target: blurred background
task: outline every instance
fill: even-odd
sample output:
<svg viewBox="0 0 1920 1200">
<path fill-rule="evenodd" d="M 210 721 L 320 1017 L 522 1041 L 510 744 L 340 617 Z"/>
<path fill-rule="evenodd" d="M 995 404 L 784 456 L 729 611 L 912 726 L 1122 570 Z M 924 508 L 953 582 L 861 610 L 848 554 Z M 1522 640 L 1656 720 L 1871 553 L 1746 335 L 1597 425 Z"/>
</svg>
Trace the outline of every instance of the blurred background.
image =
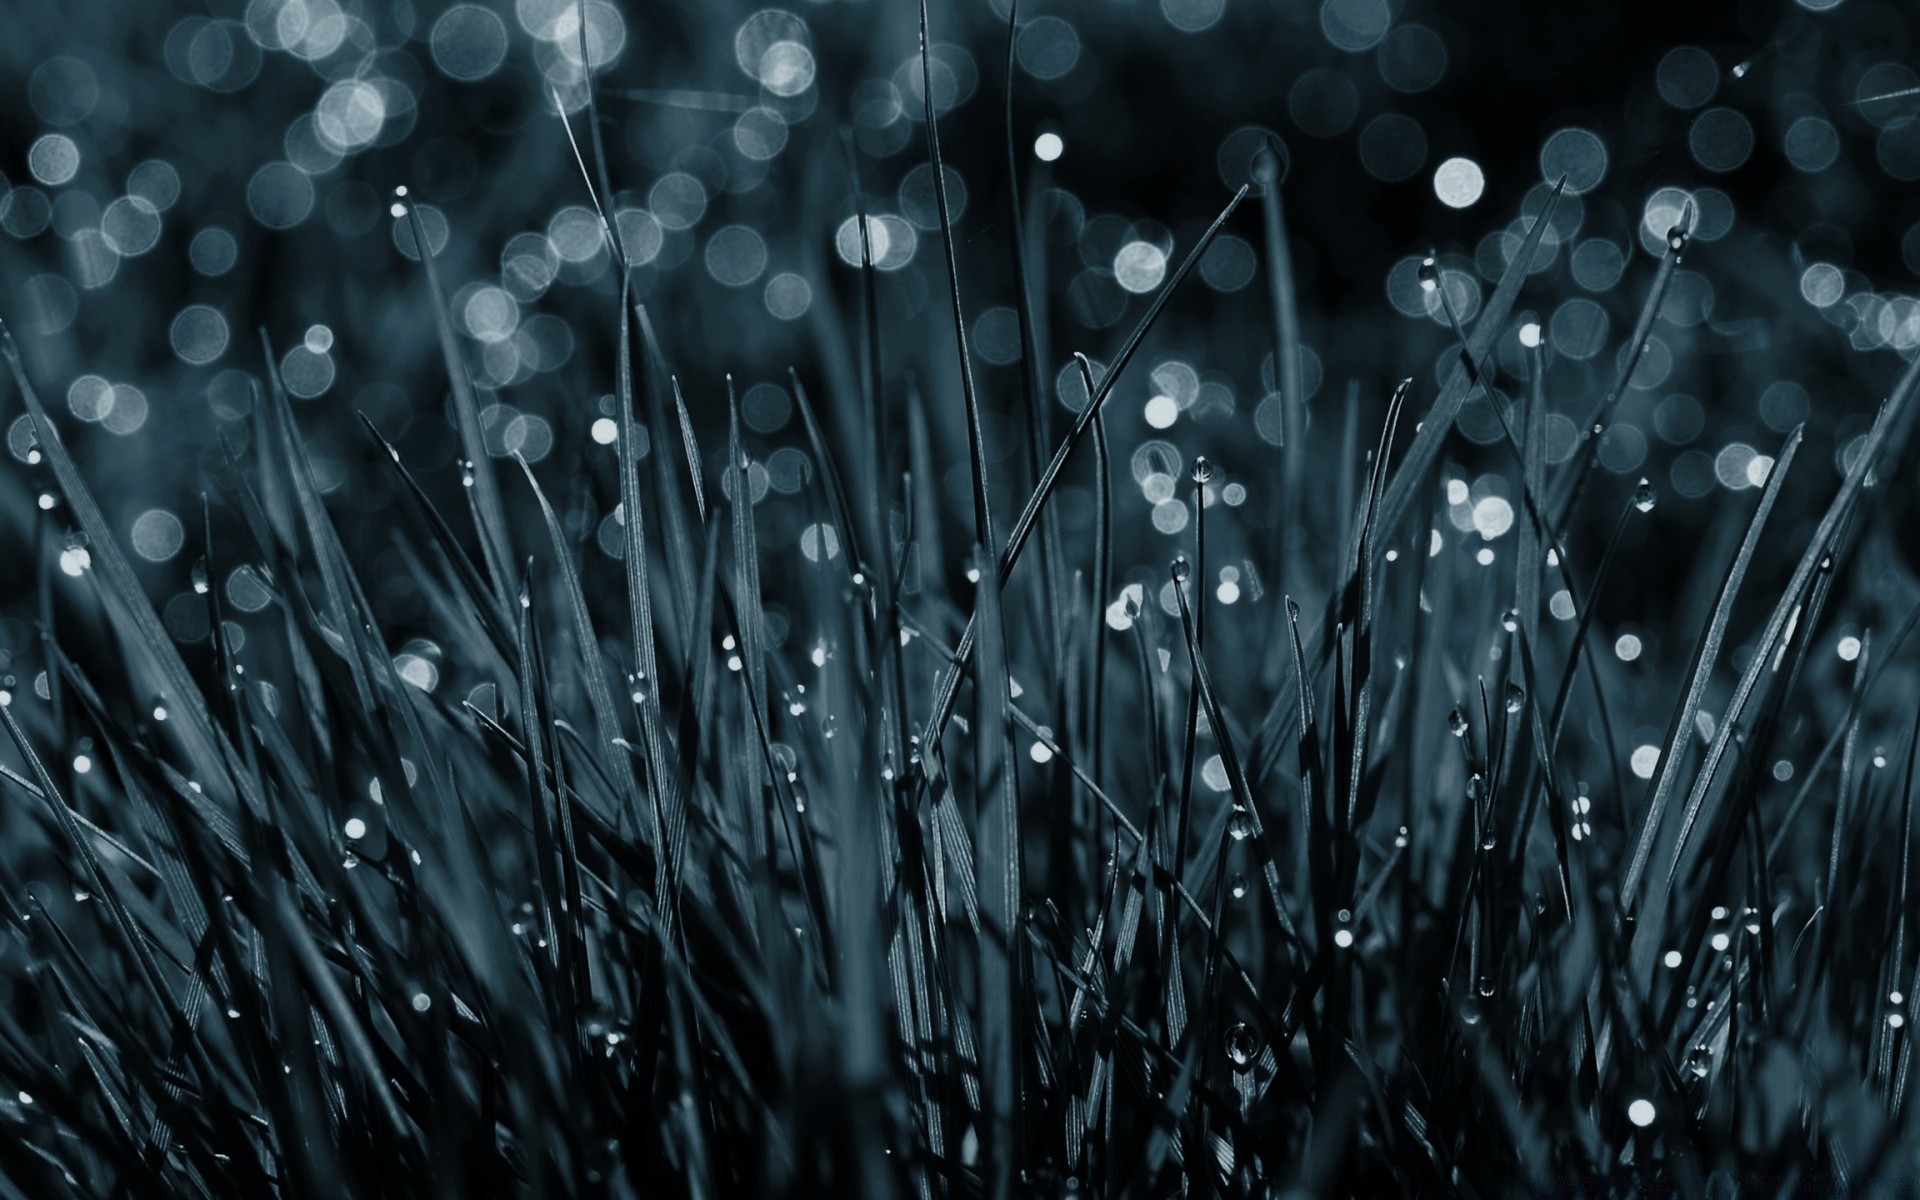
<svg viewBox="0 0 1920 1200">
<path fill-rule="evenodd" d="M 200 491 L 249 440 L 253 385 L 270 353 L 294 398 L 329 500 L 393 631 L 421 633 L 415 672 L 436 671 L 425 606 L 379 517 L 390 499 L 356 412 L 368 416 L 442 502 L 457 499 L 460 473 L 430 304 L 410 222 L 394 218 L 396 187 L 421 208 L 497 456 L 524 455 L 546 481 L 611 605 L 619 603 L 612 409 L 617 274 L 568 136 L 603 143 L 613 193 L 605 202 L 717 480 L 730 374 L 746 425 L 776 645 L 787 637 L 779 564 L 836 553 L 809 490 L 816 469 L 790 389 L 793 369 L 840 443 L 857 430 L 861 306 L 855 187 L 870 214 L 883 380 L 895 414 L 915 390 L 925 399 L 945 530 L 922 530 L 921 570 L 957 582 L 970 518 L 965 426 L 928 155 L 915 7 L 899 3 L 552 0 L 213 0 L 203 5 L 15 0 L 0 55 L 0 310 L 181 644 L 205 646 L 208 612 L 192 581 L 202 545 Z M 933 105 L 940 114 L 962 294 L 1002 529 L 1032 484 L 1013 283 L 1006 96 L 1040 315 L 1046 456 L 1084 400 L 1070 353 L 1105 363 L 1267 143 L 1280 147 L 1309 395 L 1307 519 L 1315 562 L 1332 571 L 1346 416 L 1370 447 L 1394 380 L 1414 377 L 1416 413 L 1455 358 L 1443 299 L 1469 325 L 1561 176 L 1567 181 L 1516 311 L 1548 350 L 1549 461 L 1565 463 L 1644 301 L 1669 229 L 1689 214 L 1694 238 L 1610 431 L 1569 546 L 1590 556 L 1641 475 L 1661 494 L 1600 601 L 1600 627 L 1620 662 L 1683 660 L 1698 622 L 1665 619 L 1702 598 L 1690 551 L 1741 520 L 1788 431 L 1805 420 L 1814 481 L 1782 501 L 1790 519 L 1822 504 L 1903 358 L 1920 346 L 1920 98 L 1911 9 L 1860 0 L 1756 0 L 1708 5 L 1317 0 L 1085 0 L 1021 5 L 1009 81 L 1006 0 L 932 4 Z M 1246 204 L 1201 261 L 1107 407 L 1115 454 L 1117 582 L 1161 588 L 1167 559 L 1191 542 L 1188 469 L 1198 454 L 1213 460 L 1208 590 L 1220 606 L 1271 604 L 1281 427 L 1259 207 Z M 1490 564 L 1515 541 L 1512 461 L 1484 393 L 1462 411 L 1431 545 Z M 7 398 L 0 554 L 82 568 L 14 397 Z M 1844 634 L 1905 606 L 1910 587 L 1896 519 L 1864 560 L 1872 586 L 1842 616 Z M 0 578 L 0 654 L 29 651 L 34 573 Z M 1091 528 L 1088 469 L 1077 464 L 1056 508 L 1070 540 Z M 217 582 L 238 621 L 269 602 L 241 565 Z M 1519 342 L 1501 339 L 1499 388 L 1527 371 Z M 1440 287 L 1421 286 L 1420 261 L 1437 254 Z"/>
</svg>

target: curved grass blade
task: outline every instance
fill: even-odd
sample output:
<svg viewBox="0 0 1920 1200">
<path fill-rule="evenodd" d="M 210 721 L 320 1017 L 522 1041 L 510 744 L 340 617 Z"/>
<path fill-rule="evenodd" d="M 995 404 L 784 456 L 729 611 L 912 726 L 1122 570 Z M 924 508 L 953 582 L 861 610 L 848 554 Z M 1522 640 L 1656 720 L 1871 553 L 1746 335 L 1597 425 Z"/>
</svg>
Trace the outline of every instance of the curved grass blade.
<svg viewBox="0 0 1920 1200">
<path fill-rule="evenodd" d="M 436 256 L 416 203 L 404 202 L 418 256 L 425 270 L 440 348 L 449 379 L 457 428 L 464 456 L 463 481 L 467 483 L 484 562 L 502 608 L 509 608 L 512 553 L 504 509 L 482 429 L 472 383 L 457 335 L 447 314 L 448 302 L 436 262 Z M 407 189 L 401 188 L 397 193 L 404 197 Z"/>
<path fill-rule="evenodd" d="M 1302 587 L 1300 550 L 1305 538 L 1302 507 L 1306 416 L 1298 309 L 1291 252 L 1280 191 L 1281 174 L 1277 155 L 1270 145 L 1261 149 L 1254 162 L 1254 178 L 1260 186 L 1269 297 L 1274 329 L 1275 379 L 1279 386 L 1282 407 L 1281 530 L 1281 576 L 1276 589 L 1282 593 Z"/>
<path fill-rule="evenodd" d="M 1648 346 L 1650 333 L 1690 242 L 1690 229 L 1693 223 L 1693 200 L 1687 199 L 1679 221 L 1667 235 L 1667 247 L 1629 339 L 1622 350 L 1612 384 L 1585 419 L 1576 428 L 1577 441 L 1572 462 L 1580 464 L 1574 468 L 1562 499 L 1550 509 L 1553 531 L 1564 531 L 1599 462 L 1597 453 L 1582 455 L 1579 451 L 1602 435 L 1602 422 L 1625 391 Z"/>
<path fill-rule="evenodd" d="M 596 757 L 604 759 L 622 733 L 606 677 L 606 670 L 577 567 L 558 517 L 524 457 L 516 453 L 515 460 L 520 466 L 544 519 L 565 597 L 572 617 L 575 637 L 582 660 L 582 678 L 592 712 L 598 743 L 595 748 Z"/>
<path fill-rule="evenodd" d="M 90 559 L 112 611 L 129 632 L 128 642 L 150 658 L 159 673 L 169 711 L 179 712 L 183 746 L 216 799 L 227 793 L 228 769 L 214 721 L 176 646 L 159 619 L 126 558 L 112 536 L 101 511 L 74 463 L 25 371 L 10 331 L 0 322 L 0 346 L 33 424 L 36 442 L 50 464 L 63 493 L 88 541 Z"/>
<path fill-rule="evenodd" d="M 926 127 L 931 163 L 931 175 L 941 227 L 967 421 L 970 458 L 973 474 L 974 540 L 988 549 L 987 563 L 995 562 L 996 544 L 987 487 L 987 460 L 980 411 L 966 335 L 949 201 L 946 189 L 938 129 L 928 32 L 927 0 L 919 0 L 920 61 L 922 76 Z M 866 239 L 866 226 L 862 223 L 862 238 Z M 870 256 L 870 250 L 863 248 L 863 257 Z"/>
<path fill-rule="evenodd" d="M 1180 611 L 1187 652 L 1197 691 L 1214 733 L 1236 809 L 1235 816 L 1244 818 L 1249 824 L 1248 840 L 1254 846 L 1267 892 L 1278 922 L 1290 942 L 1299 943 L 1299 936 L 1288 910 L 1277 868 L 1251 788 L 1244 772 L 1229 729 L 1217 701 L 1209 672 L 1199 646 L 1184 573 L 1177 569 L 1173 573 L 1175 595 Z"/>
<path fill-rule="evenodd" d="M 1621 883 L 1622 907 L 1633 907 L 1666 813 L 1667 801 L 1680 776 L 1685 749 L 1723 643 L 1739 588 L 1752 564 L 1765 527 L 1804 433 L 1797 427 L 1781 451 L 1741 543 L 1722 580 L 1709 621 L 1694 652 L 1682 698 L 1669 721 L 1657 771 L 1650 786 L 1641 829 Z M 1729 725 L 1733 714 L 1730 710 L 1721 724 Z"/>
<path fill-rule="evenodd" d="M 1412 502 L 1415 490 L 1421 486 L 1471 389 L 1476 371 L 1467 365 L 1485 362 L 1504 327 L 1564 188 L 1565 180 L 1557 182 L 1478 317 L 1467 341 L 1466 353 L 1451 373 L 1431 407 L 1422 418 L 1400 466 L 1385 490 L 1376 519 L 1381 540 L 1390 540 Z"/>
<path fill-rule="evenodd" d="M 1247 194 L 1250 187 L 1242 185 L 1165 283 L 1123 346 L 1112 367 L 1104 373 L 1099 386 L 1076 417 L 1075 424 L 1056 451 L 1044 474 L 1020 513 L 997 560 L 1002 586 L 1008 580 L 1041 512 L 1051 498 L 1068 458 L 1086 435 L 1123 372 L 1176 291 Z M 957 648 L 954 664 L 945 672 L 937 688 L 934 708 L 921 737 L 923 747 L 937 744 L 950 716 L 962 673 L 972 652 L 973 632 L 970 623 Z"/>
</svg>

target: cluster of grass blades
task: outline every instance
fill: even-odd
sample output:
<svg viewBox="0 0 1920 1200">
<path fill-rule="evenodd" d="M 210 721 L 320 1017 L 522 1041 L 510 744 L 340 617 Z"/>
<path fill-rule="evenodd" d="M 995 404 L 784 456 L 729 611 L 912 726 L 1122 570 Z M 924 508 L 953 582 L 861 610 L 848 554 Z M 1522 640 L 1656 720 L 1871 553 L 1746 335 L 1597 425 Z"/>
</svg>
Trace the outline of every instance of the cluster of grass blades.
<svg viewBox="0 0 1920 1200">
<path fill-rule="evenodd" d="M 416 211 L 420 301 L 434 313 L 463 487 L 418 477 L 370 418 L 360 468 L 388 477 L 397 545 L 460 694 L 406 677 L 323 494 L 265 338 L 248 436 L 225 446 L 190 540 L 211 637 L 183 657 L 102 513 L 9 333 L 10 398 L 32 418 L 32 466 L 59 496 L 34 559 L 41 674 L 5 693 L 0 913 L 10 1002 L 0 1014 L 0 1196 L 866 1196 L 1468 1194 L 1650 1184 L 1699 1195 L 1717 1171 L 1766 1188 L 1862 1185 L 1916 1170 L 1907 999 L 1919 991 L 1909 864 L 1917 756 L 1912 697 L 1878 685 L 1920 616 L 1861 601 L 1855 555 L 1910 439 L 1920 365 L 1900 375 L 1840 473 L 1788 436 L 1751 498 L 1732 493 L 1691 574 L 1707 604 L 1668 613 L 1672 694 L 1636 697 L 1594 628 L 1594 603 L 1658 517 L 1653 486 L 1616 487 L 1593 453 L 1690 245 L 1684 218 L 1653 271 L 1609 391 L 1556 397 L 1537 335 L 1512 380 L 1498 366 L 1553 197 L 1471 322 L 1449 315 L 1456 356 L 1437 389 L 1410 380 L 1332 420 L 1309 421 L 1279 169 L 1264 155 L 1097 366 L 1074 354 L 1083 402 L 1064 432 L 1039 370 L 1049 306 L 1017 188 L 1005 216 L 1024 364 L 1012 395 L 988 397 L 953 319 L 962 422 L 932 422 L 924 393 L 889 380 L 866 220 L 852 317 L 822 334 L 844 365 L 819 408 L 791 375 L 814 470 L 805 497 L 823 553 L 769 561 L 748 498 L 756 449 L 731 388 L 678 379 L 648 311 L 622 288 L 604 316 L 618 352 L 598 367 L 618 406 L 612 472 L 590 483 L 621 505 L 621 564 L 608 572 L 532 466 L 491 460 L 445 284 Z M 1266 304 L 1286 438 L 1271 459 L 1283 516 L 1255 539 L 1211 507 L 1216 468 L 1197 457 L 1180 485 L 1193 517 L 1179 557 L 1117 589 L 1112 459 L 1103 412 L 1214 238 L 1231 225 L 1265 246 Z M 1489 568 L 1438 533 L 1456 416 L 1475 398 L 1494 405 L 1520 547 Z M 924 118 L 952 313 L 970 292 L 949 209 L 922 8 Z M 942 510 L 933 429 L 965 425 L 971 511 Z M 1812 657 L 1843 602 L 1869 625 L 1843 677 Z M 590 139 L 565 134 L 597 212 L 613 176 L 589 105 Z M 1626 771 L 1620 707 L 1666 721 L 1644 770 Z M 1095 499 L 1090 539 L 1068 539 L 1051 503 L 1069 479 Z M 989 490 L 989 435 L 1018 429 L 1019 493 Z M 245 564 L 269 596 L 260 613 L 223 613 L 220 581 Z M 1589 413 L 1576 454 L 1548 462 L 1548 406 Z M 1224 552 L 1247 564 L 1248 603 L 1216 605 L 1211 580 Z M 720 474 L 690 411 L 724 414 Z M 767 598 L 778 597 L 793 635 L 768 637 Z M 1597 543 L 1573 517 L 1605 510 Z"/>
</svg>

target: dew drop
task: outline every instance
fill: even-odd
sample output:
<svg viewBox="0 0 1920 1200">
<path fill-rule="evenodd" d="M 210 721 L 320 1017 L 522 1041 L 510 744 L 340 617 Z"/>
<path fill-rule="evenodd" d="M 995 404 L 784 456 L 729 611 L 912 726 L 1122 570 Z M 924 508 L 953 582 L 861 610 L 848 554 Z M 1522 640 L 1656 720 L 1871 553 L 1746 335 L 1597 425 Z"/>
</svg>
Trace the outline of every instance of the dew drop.
<svg viewBox="0 0 1920 1200">
<path fill-rule="evenodd" d="M 1438 286 L 1440 275 L 1435 256 L 1427 255 L 1421 262 L 1418 269 L 1418 279 L 1423 290 L 1430 292 L 1435 290 Z"/>
<path fill-rule="evenodd" d="M 1506 688 L 1505 697 L 1505 707 L 1507 712 L 1511 714 L 1519 712 L 1524 705 L 1526 694 L 1525 689 L 1517 682 L 1509 681 Z"/>
<path fill-rule="evenodd" d="M 1448 718 L 1450 732 L 1457 738 L 1464 738 L 1469 731 L 1470 727 L 1468 719 L 1462 708 L 1456 706 L 1451 711 Z"/>
<path fill-rule="evenodd" d="M 1674 224 L 1667 233 L 1667 244 L 1670 252 L 1677 256 L 1684 253 L 1691 237 L 1682 224 Z"/>
<path fill-rule="evenodd" d="M 1171 566 L 1172 577 L 1175 581 L 1184 583 L 1189 577 L 1191 572 L 1191 563 L 1183 554 L 1173 560 Z"/>
<path fill-rule="evenodd" d="M 1190 475 L 1193 481 L 1198 484 L 1205 484 L 1211 481 L 1213 474 L 1213 464 L 1204 456 L 1196 456 L 1190 470 Z"/>
<path fill-rule="evenodd" d="M 1228 1058 L 1235 1066 L 1244 1068 L 1252 1063 L 1258 1052 L 1258 1040 L 1253 1031 L 1244 1023 L 1235 1023 L 1225 1033 L 1224 1046 Z"/>
<path fill-rule="evenodd" d="M 1657 493 L 1647 478 L 1641 477 L 1632 495 L 1632 501 L 1634 508 L 1643 514 L 1653 510 L 1657 501 Z"/>
<path fill-rule="evenodd" d="M 1243 807 L 1236 805 L 1233 810 L 1228 825 L 1228 834 L 1236 841 L 1243 841 L 1253 833 L 1253 824 L 1251 814 Z"/>
</svg>

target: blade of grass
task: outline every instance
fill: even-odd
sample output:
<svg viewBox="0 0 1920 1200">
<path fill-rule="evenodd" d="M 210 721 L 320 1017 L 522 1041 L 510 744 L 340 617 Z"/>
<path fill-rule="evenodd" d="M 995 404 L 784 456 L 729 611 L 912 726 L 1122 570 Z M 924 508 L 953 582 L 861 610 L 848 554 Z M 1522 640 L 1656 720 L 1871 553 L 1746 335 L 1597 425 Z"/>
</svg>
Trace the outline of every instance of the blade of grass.
<svg viewBox="0 0 1920 1200">
<path fill-rule="evenodd" d="M 1168 279 L 1129 336 L 1111 368 L 1104 373 L 1099 387 L 1076 417 L 1075 424 L 1057 450 L 1014 525 L 997 561 L 1000 579 L 1004 585 L 1032 533 L 1034 523 L 1051 498 L 1067 460 L 1086 435 L 1120 377 L 1172 297 L 1249 191 L 1243 184 Z M 923 746 L 937 743 L 950 716 L 962 673 L 973 651 L 971 630 L 959 642 L 955 664 L 946 671 L 936 691 L 934 708 L 921 737 Z"/>
<path fill-rule="evenodd" d="M 995 564 L 997 551 L 987 487 L 987 454 L 966 335 L 951 214 L 945 181 L 938 128 L 928 30 L 927 0 L 919 0 L 920 67 L 922 76 L 926 131 L 931 163 L 931 175 L 941 229 L 967 423 L 970 459 L 973 475 L 974 542 L 986 547 L 988 558 L 980 565 L 983 571 Z M 863 258 L 871 252 L 863 248 Z M 863 222 L 863 240 L 867 233 Z"/>
<path fill-rule="evenodd" d="M 1300 554 L 1306 534 L 1303 510 L 1306 412 L 1301 366 L 1299 318 L 1291 250 L 1284 218 L 1279 158 L 1271 146 L 1265 146 L 1255 158 L 1254 177 L 1260 188 L 1269 301 L 1273 323 L 1275 380 L 1279 388 L 1282 409 L 1281 524 L 1280 576 L 1275 589 L 1284 594 L 1304 587 Z"/>
<path fill-rule="evenodd" d="M 1679 780 L 1686 748 L 1730 622 L 1735 599 L 1759 547 L 1765 527 L 1803 436 L 1797 428 L 1781 451 L 1734 558 L 1726 570 L 1707 625 L 1695 647 L 1681 699 L 1670 717 L 1656 774 L 1649 787 L 1640 831 L 1620 886 L 1623 906 L 1633 906 L 1666 813 L 1668 798 Z"/>
<path fill-rule="evenodd" d="M 82 478 L 25 371 L 10 331 L 0 322 L 0 346 L 33 423 L 36 443 L 50 464 L 64 496 L 87 539 L 89 559 L 116 618 L 127 631 L 129 645 L 150 658 L 160 676 L 168 711 L 178 711 L 184 748 L 214 800 L 230 795 L 225 759 L 212 717 L 170 636 L 166 632 L 126 558 L 113 539 L 100 508 Z"/>
<path fill-rule="evenodd" d="M 417 205 L 406 199 L 407 188 L 396 189 L 397 202 L 404 204 L 420 262 L 424 267 L 436 329 L 452 396 L 455 422 L 463 452 L 463 483 L 468 489 L 483 559 L 501 608 L 509 608 L 512 552 L 504 508 L 481 426 L 478 407 L 462 348 L 450 319 L 446 294 L 436 263 L 436 256 Z"/>
<path fill-rule="evenodd" d="M 986 1127 L 982 1135 L 982 1161 L 990 1165 L 987 1192 L 998 1200 L 1011 1196 L 1021 1152 L 1016 1113 L 1022 1055 L 1015 1013 L 1020 1004 L 1013 955 L 1023 924 L 1021 838 L 1013 750 L 1007 722 L 1009 691 L 998 579 L 992 568 L 992 552 L 983 545 L 974 552 L 978 575 L 976 609 L 981 619 L 973 730 L 978 819 L 976 875 L 982 883 L 979 999 L 982 1078 Z"/>
</svg>

